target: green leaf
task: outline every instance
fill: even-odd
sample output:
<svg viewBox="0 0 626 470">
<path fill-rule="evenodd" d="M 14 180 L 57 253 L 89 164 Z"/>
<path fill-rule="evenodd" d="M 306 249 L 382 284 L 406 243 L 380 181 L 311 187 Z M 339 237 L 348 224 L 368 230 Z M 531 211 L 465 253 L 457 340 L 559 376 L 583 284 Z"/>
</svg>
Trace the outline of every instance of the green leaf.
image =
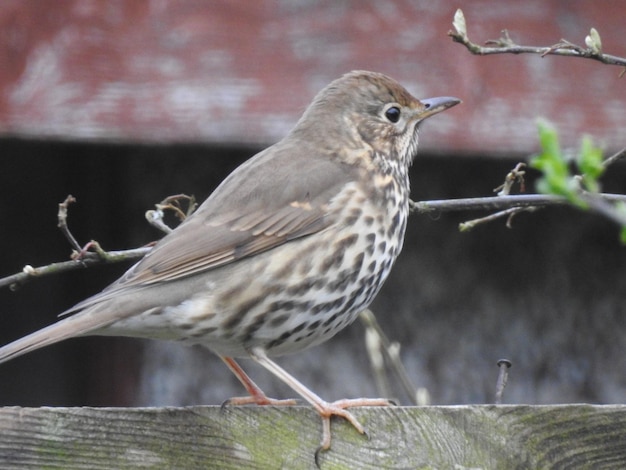
<svg viewBox="0 0 626 470">
<path fill-rule="evenodd" d="M 539 135 L 540 145 L 543 151 L 543 154 L 552 158 L 562 159 L 557 132 L 555 128 L 547 121 L 539 119 L 537 123 Z"/>
<path fill-rule="evenodd" d="M 547 194 L 553 194 L 566 197 L 571 203 L 581 208 L 586 208 L 587 204 L 578 196 L 578 187 L 569 169 L 568 161 L 561 151 L 558 138 L 558 134 L 555 128 L 545 120 L 539 120 L 537 124 L 538 126 L 539 140 L 542 152 L 531 159 L 530 166 L 539 170 L 542 172 L 542 176 L 537 183 L 537 190 L 542 193 Z"/>
<path fill-rule="evenodd" d="M 588 191 L 595 192 L 599 192 L 600 186 L 598 180 L 604 172 L 605 168 L 603 164 L 603 156 L 602 151 L 599 147 L 595 147 L 590 137 L 585 135 L 582 140 L 580 153 L 577 159 L 577 164 L 582 174 L 585 187 Z"/>
</svg>

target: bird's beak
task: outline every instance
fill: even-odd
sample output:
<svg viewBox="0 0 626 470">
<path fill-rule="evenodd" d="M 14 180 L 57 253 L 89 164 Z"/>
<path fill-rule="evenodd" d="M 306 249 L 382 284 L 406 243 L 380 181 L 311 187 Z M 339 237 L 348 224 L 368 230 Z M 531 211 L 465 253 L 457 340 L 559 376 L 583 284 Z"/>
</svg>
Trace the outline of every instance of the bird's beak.
<svg viewBox="0 0 626 470">
<path fill-rule="evenodd" d="M 420 121 L 428 117 L 443 111 L 460 103 L 462 103 L 460 99 L 453 97 L 436 97 L 432 98 L 420 100 L 425 107 L 423 111 L 417 115 Z"/>
</svg>

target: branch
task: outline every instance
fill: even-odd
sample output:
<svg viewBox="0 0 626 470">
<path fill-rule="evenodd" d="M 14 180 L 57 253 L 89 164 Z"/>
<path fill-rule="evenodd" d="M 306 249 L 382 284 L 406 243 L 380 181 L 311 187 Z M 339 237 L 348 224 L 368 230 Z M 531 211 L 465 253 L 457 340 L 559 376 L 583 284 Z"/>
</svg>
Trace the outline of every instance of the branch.
<svg viewBox="0 0 626 470">
<path fill-rule="evenodd" d="M 471 41 L 468 36 L 464 14 L 460 8 L 455 13 L 453 24 L 454 30 L 449 30 L 448 35 L 456 42 L 463 44 L 474 55 L 484 55 L 508 53 L 517 54 L 526 53 L 537 54 L 541 56 L 554 55 L 592 59 L 608 65 L 625 66 L 624 70 L 620 74 L 620 78 L 626 71 L 626 58 L 603 53 L 599 34 L 595 28 L 591 28 L 590 33 L 585 40 L 587 47 L 580 46 L 563 39 L 559 42 L 551 46 L 525 46 L 516 44 L 510 37 L 507 30 L 502 30 L 502 36 L 496 40 L 489 40 L 485 42 L 489 47 L 481 46 Z"/>
<path fill-rule="evenodd" d="M 72 247 L 71 261 L 58 262 L 38 267 L 27 265 L 18 273 L 0 279 L 0 288 L 8 286 L 12 290 L 16 290 L 22 285 L 35 278 L 86 268 L 92 266 L 138 260 L 142 258 L 151 250 L 151 246 L 147 246 L 128 250 L 106 251 L 100 247 L 99 243 L 93 240 L 81 247 L 69 229 L 67 222 L 69 204 L 76 202 L 74 196 L 68 195 L 64 201 L 60 203 L 57 216 L 59 228 L 65 236 Z M 170 196 L 156 205 L 156 210 L 146 212 L 146 218 L 150 223 L 165 233 L 169 233 L 172 229 L 163 222 L 165 210 L 172 211 L 176 217 L 182 221 L 195 210 L 196 204 L 194 196 L 180 195 Z M 186 203 L 186 210 L 182 207 Z"/>
<path fill-rule="evenodd" d="M 21 272 L 0 279 L 0 288 L 8 286 L 11 290 L 15 290 L 27 282 L 32 279 L 49 275 L 81 269 L 96 265 L 109 264 L 140 259 L 150 251 L 152 247 L 143 247 L 134 249 L 115 251 L 102 252 L 105 256 L 94 253 L 87 253 L 85 257 L 79 259 L 53 263 L 39 267 L 33 267 L 27 264 Z"/>
<path fill-rule="evenodd" d="M 530 206 L 541 207 L 570 204 L 565 197 L 549 195 L 532 194 L 530 195 L 517 195 L 471 198 L 466 198 L 443 200 L 437 200 L 416 202 L 410 201 L 410 210 L 421 214 L 437 212 L 449 212 L 475 210 L 496 211 L 509 209 L 516 207 L 528 207 Z M 606 193 L 601 193 L 596 195 L 601 199 L 608 202 L 626 202 L 626 195 Z"/>
<path fill-rule="evenodd" d="M 418 202 L 410 201 L 410 211 L 420 213 L 467 211 L 472 210 L 499 211 L 484 217 L 464 222 L 459 224 L 459 231 L 468 231 L 480 224 L 491 222 L 503 217 L 508 217 L 507 227 L 511 228 L 511 218 L 521 212 L 531 212 L 540 208 L 558 205 L 571 205 L 570 201 L 564 196 L 533 194 L 531 195 L 515 195 L 477 198 L 467 198 Z M 588 205 L 592 211 L 601 215 L 622 226 L 626 226 L 626 214 L 616 209 L 611 203 L 620 202 L 626 205 L 626 195 L 603 193 L 598 194 L 581 191 L 580 196 Z"/>
</svg>

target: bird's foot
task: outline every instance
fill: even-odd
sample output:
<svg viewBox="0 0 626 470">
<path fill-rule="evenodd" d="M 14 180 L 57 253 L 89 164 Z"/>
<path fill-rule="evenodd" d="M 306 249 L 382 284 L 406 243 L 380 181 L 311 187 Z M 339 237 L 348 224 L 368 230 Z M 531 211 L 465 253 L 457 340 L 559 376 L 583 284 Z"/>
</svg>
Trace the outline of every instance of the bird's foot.
<svg viewBox="0 0 626 470">
<path fill-rule="evenodd" d="M 338 416 L 347 420 L 359 433 L 367 436 L 365 429 L 348 409 L 354 407 L 377 406 L 391 406 L 395 404 L 389 400 L 380 398 L 372 399 L 362 398 L 356 399 L 344 399 L 329 403 L 321 401 L 315 404 L 315 407 L 322 418 L 323 430 L 321 443 L 315 453 L 315 462 L 319 468 L 319 458 L 321 453 L 331 448 L 331 439 L 330 418 L 333 416 Z"/>
</svg>

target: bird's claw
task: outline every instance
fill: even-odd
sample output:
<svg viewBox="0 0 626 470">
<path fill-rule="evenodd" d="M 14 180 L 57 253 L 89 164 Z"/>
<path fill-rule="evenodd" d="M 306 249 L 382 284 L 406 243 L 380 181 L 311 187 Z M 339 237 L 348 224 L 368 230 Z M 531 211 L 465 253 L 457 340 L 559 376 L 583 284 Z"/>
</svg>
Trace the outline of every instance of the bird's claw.
<svg viewBox="0 0 626 470">
<path fill-rule="evenodd" d="M 331 439 L 330 418 L 333 416 L 338 416 L 347 420 L 359 433 L 363 435 L 369 440 L 370 436 L 365 429 L 351 413 L 346 409 L 353 407 L 376 406 L 390 406 L 395 404 L 388 399 L 374 399 L 360 398 L 358 399 L 348 399 L 340 400 L 330 403 L 325 402 L 317 404 L 316 408 L 321 416 L 323 428 L 322 440 L 314 455 L 316 466 L 320 468 L 320 454 L 331 448 Z"/>
</svg>

